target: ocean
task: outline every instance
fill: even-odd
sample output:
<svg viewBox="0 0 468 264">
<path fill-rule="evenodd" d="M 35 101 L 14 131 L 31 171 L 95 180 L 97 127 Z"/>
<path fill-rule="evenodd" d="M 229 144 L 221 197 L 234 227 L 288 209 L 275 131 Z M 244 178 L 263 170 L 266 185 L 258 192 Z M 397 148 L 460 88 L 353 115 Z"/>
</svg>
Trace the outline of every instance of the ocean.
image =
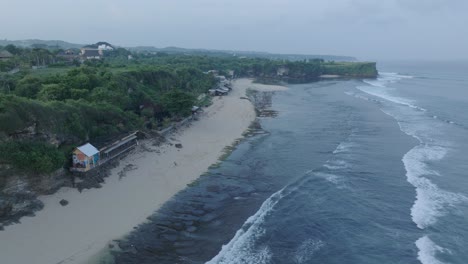
<svg viewBox="0 0 468 264">
<path fill-rule="evenodd" d="M 428 264 L 451 263 L 468 264 L 468 157 L 468 62 L 408 62 L 390 63 L 378 62 L 379 78 L 366 80 L 326 80 L 307 84 L 289 85 L 288 91 L 263 94 L 264 98 L 278 114 L 259 118 L 262 129 L 247 138 L 218 166 L 212 168 L 196 182 L 178 194 L 133 231 L 127 238 L 117 242 L 121 250 L 112 249 L 113 263 L 322 263 L 419 263 Z"/>
</svg>

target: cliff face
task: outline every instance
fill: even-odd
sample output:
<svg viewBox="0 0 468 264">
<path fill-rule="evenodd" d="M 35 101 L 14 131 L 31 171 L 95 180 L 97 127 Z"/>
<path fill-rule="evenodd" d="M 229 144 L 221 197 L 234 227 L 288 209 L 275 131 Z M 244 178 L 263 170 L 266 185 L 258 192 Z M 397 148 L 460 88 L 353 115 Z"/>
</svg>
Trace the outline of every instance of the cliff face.
<svg viewBox="0 0 468 264">
<path fill-rule="evenodd" d="M 323 70 L 323 74 L 336 75 L 352 77 L 361 78 L 373 78 L 377 77 L 378 73 L 375 62 L 360 62 L 352 63 L 343 62 L 339 63 L 328 63 L 324 65 Z"/>
<path fill-rule="evenodd" d="M 356 78 L 373 78 L 377 77 L 378 73 L 375 62 L 322 62 L 317 64 L 309 63 L 303 63 L 303 65 L 293 64 L 280 66 L 272 70 L 254 71 L 250 72 L 250 77 L 256 78 L 260 83 L 277 83 L 283 81 L 289 83 L 305 83 L 319 80 L 322 75 L 331 75 L 339 77 Z"/>
</svg>

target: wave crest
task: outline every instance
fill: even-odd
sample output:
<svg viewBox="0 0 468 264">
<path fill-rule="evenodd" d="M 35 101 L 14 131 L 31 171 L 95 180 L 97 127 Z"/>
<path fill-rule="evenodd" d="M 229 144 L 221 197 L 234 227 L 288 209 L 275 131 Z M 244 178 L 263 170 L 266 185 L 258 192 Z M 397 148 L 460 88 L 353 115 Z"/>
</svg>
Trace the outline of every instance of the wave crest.
<svg viewBox="0 0 468 264">
<path fill-rule="evenodd" d="M 415 243 L 416 245 L 419 250 L 418 255 L 418 260 L 423 264 L 444 264 L 444 262 L 439 261 L 436 257 L 437 252 L 438 253 L 449 252 L 448 250 L 437 245 L 427 236 L 425 236 L 418 239 Z"/>
</svg>

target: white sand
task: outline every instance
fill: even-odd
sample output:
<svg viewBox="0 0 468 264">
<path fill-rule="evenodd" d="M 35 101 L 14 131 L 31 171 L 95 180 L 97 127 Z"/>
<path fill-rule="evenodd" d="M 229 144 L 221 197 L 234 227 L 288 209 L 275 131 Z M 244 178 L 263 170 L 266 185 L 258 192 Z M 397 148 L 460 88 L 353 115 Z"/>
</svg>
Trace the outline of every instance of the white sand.
<svg viewBox="0 0 468 264">
<path fill-rule="evenodd" d="M 283 91 L 288 89 L 287 87 L 278 85 L 268 85 L 256 83 L 253 83 L 251 79 L 238 79 L 235 84 L 242 87 L 246 87 L 247 89 L 251 89 L 259 91 L 266 91 L 264 92 L 271 91 Z"/>
<path fill-rule="evenodd" d="M 120 166 L 112 170 L 112 174 L 100 189 L 85 190 L 80 194 L 76 189 L 62 188 L 57 194 L 41 197 L 45 205 L 44 209 L 38 212 L 35 217 L 26 217 L 21 219 L 21 223 L 5 227 L 5 231 L 0 231 L 0 264 L 24 264 L 87 263 L 91 257 L 97 254 L 113 240 L 121 237 L 131 231 L 133 227 L 143 222 L 166 201 L 204 173 L 210 165 L 216 163 L 225 146 L 231 145 L 235 139 L 239 138 L 255 118 L 254 108 L 248 100 L 240 99 L 248 88 L 266 91 L 287 89 L 281 86 L 270 86 L 252 83 L 247 78 L 234 81 L 233 90 L 228 96 L 213 99 L 213 105 L 208 108 L 200 119 L 187 128 L 173 136 L 172 143 L 181 143 L 184 148 L 178 149 L 173 146 L 166 145 L 158 148 L 161 153 L 153 152 L 139 152 L 122 160 Z M 135 165 L 134 169 L 126 172 L 126 176 L 120 179 L 118 174 L 129 164 Z M 58 202 L 62 199 L 68 200 L 69 204 L 63 208 Z"/>
<path fill-rule="evenodd" d="M 321 78 L 337 78 L 342 77 L 340 75 L 336 75 L 324 74 L 325 75 L 320 75 Z"/>
</svg>

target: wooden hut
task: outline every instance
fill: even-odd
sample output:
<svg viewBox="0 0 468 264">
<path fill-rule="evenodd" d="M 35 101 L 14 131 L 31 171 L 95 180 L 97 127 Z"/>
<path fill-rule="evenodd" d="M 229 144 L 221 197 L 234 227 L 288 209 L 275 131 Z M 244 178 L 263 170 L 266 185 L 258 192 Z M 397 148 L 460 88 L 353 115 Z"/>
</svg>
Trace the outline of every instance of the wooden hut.
<svg viewBox="0 0 468 264">
<path fill-rule="evenodd" d="M 73 152 L 72 163 L 73 161 L 73 166 L 71 169 L 72 171 L 85 172 L 86 172 L 99 165 L 100 156 L 99 154 L 99 150 L 97 149 L 92 145 L 88 143 L 86 144 L 76 148 Z"/>
</svg>

